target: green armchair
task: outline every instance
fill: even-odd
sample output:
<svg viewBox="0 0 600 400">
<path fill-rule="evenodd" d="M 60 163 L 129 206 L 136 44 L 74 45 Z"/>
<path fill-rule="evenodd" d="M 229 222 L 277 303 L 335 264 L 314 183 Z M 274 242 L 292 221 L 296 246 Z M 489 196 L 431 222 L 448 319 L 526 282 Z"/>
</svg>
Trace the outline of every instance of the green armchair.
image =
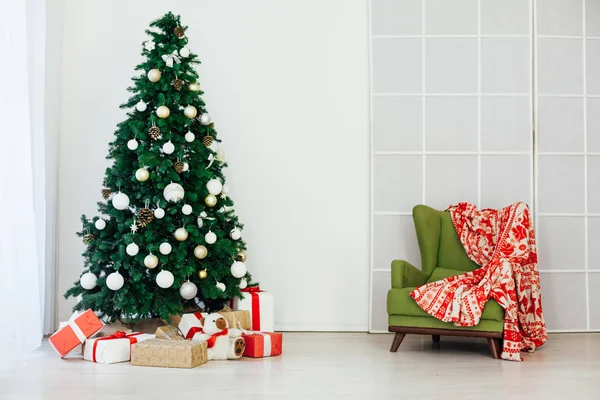
<svg viewBox="0 0 600 400">
<path fill-rule="evenodd" d="M 479 325 L 471 327 L 461 327 L 438 320 L 422 310 L 410 296 L 411 291 L 421 285 L 476 269 L 481 267 L 469 259 L 454 228 L 449 212 L 444 212 L 422 205 L 418 205 L 413 208 L 413 217 L 421 258 L 421 270 L 403 260 L 393 260 L 391 267 L 391 289 L 388 293 L 387 304 L 389 331 L 395 333 L 391 349 L 395 353 L 407 333 L 431 335 L 434 342 L 439 342 L 441 336 L 466 336 L 487 338 L 489 346 L 494 358 L 499 358 L 501 352 L 504 315 L 504 310 L 493 298 L 486 302 Z"/>
</svg>

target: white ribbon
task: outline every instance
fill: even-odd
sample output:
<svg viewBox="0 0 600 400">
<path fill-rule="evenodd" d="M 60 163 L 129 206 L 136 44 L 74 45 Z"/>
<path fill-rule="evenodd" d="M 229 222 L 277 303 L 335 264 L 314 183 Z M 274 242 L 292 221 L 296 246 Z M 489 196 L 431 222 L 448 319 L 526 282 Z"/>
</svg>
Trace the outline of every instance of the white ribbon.
<svg viewBox="0 0 600 400">
<path fill-rule="evenodd" d="M 82 343 L 86 341 L 87 337 L 76 323 L 74 320 L 73 321 L 69 321 L 68 324 L 72 329 L 80 342 Z"/>
<path fill-rule="evenodd" d="M 175 51 L 171 54 L 167 54 L 161 56 L 167 67 L 172 68 L 173 66 L 174 61 L 177 63 L 181 63 L 181 60 L 178 55 L 177 50 L 173 50 Z"/>
</svg>

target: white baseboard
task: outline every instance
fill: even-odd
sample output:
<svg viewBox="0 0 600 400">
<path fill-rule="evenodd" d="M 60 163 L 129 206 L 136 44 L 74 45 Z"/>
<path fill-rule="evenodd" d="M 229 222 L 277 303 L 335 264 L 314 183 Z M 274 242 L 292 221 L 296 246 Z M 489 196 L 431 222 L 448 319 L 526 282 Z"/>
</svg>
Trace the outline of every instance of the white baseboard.
<svg viewBox="0 0 600 400">
<path fill-rule="evenodd" d="M 285 332 L 362 332 L 366 333 L 368 330 L 368 326 L 365 324 L 354 324 L 332 325 L 323 325 L 301 324 L 283 324 L 281 325 L 275 325 L 275 330 Z"/>
</svg>

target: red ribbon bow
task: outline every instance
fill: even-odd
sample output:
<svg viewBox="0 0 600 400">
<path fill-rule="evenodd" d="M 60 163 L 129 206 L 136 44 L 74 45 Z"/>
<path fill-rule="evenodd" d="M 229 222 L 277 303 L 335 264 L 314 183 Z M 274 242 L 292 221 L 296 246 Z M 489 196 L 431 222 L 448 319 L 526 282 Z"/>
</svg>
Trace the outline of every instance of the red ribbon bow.
<svg viewBox="0 0 600 400">
<path fill-rule="evenodd" d="M 124 331 L 119 331 L 109 336 L 99 338 L 94 341 L 93 350 L 93 361 L 96 362 L 96 353 L 98 342 L 103 340 L 122 339 L 127 338 L 130 342 L 130 346 L 137 343 L 137 338 L 133 337 L 135 336 L 143 334 L 143 332 L 139 332 L 130 334 L 126 334 Z"/>
</svg>

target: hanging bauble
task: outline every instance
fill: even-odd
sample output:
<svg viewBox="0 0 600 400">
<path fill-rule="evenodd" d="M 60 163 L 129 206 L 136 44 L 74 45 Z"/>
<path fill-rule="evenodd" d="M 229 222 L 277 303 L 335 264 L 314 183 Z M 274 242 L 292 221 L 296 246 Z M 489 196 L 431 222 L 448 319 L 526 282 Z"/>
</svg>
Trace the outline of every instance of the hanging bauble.
<svg viewBox="0 0 600 400">
<path fill-rule="evenodd" d="M 190 91 L 192 91 L 197 92 L 201 90 L 200 87 L 201 86 L 197 83 L 190 83 L 188 87 Z"/>
<path fill-rule="evenodd" d="M 185 135 L 185 140 L 189 143 L 193 142 L 195 139 L 195 134 L 190 131 L 188 131 Z"/>
<path fill-rule="evenodd" d="M 180 56 L 185 58 L 189 57 L 190 53 L 190 49 L 186 47 L 184 47 L 179 50 L 179 54 Z"/>
<path fill-rule="evenodd" d="M 139 169 L 138 169 L 135 174 L 136 179 L 141 182 L 144 182 L 148 180 L 149 176 L 149 171 L 144 167 Z"/>
<path fill-rule="evenodd" d="M 94 273 L 90 272 L 87 272 L 80 277 L 80 284 L 83 288 L 87 290 L 91 290 L 95 288 L 97 284 L 97 277 Z"/>
<path fill-rule="evenodd" d="M 158 257 L 150 253 L 144 259 L 144 264 L 147 268 L 152 269 L 156 267 L 157 266 L 159 262 Z"/>
<path fill-rule="evenodd" d="M 162 219 L 165 215 L 165 210 L 159 207 L 154 210 L 154 217 L 158 219 Z"/>
<path fill-rule="evenodd" d="M 163 195 L 166 200 L 170 202 L 174 202 L 175 203 L 180 201 L 184 198 L 185 192 L 182 186 L 176 183 L 171 182 L 171 183 L 167 185 L 163 191 Z"/>
<path fill-rule="evenodd" d="M 106 222 L 105 220 L 100 218 L 100 219 L 97 220 L 94 225 L 95 225 L 96 229 L 101 230 L 103 230 L 106 226 Z"/>
<path fill-rule="evenodd" d="M 187 172 L 189 169 L 189 164 L 187 162 L 183 162 L 183 172 Z"/>
<path fill-rule="evenodd" d="M 205 197 L 205 204 L 209 207 L 214 207 L 217 203 L 217 198 L 212 194 L 210 194 Z"/>
<path fill-rule="evenodd" d="M 223 186 L 221 182 L 217 179 L 210 179 L 206 185 L 206 187 L 209 193 L 215 195 L 220 194 L 223 188 Z"/>
<path fill-rule="evenodd" d="M 176 36 L 181 39 L 182 38 L 185 36 L 185 31 L 183 27 L 179 26 L 176 26 L 173 31 Z"/>
<path fill-rule="evenodd" d="M 163 270 L 157 274 L 156 278 L 156 282 L 158 286 L 164 289 L 166 289 L 172 286 L 174 282 L 174 277 L 172 273 L 169 271 Z"/>
<path fill-rule="evenodd" d="M 157 108 L 156 113 L 158 117 L 164 119 L 170 116 L 170 111 L 168 107 L 163 105 Z"/>
<path fill-rule="evenodd" d="M 211 231 L 209 231 L 209 232 L 205 234 L 205 240 L 207 244 L 213 244 L 217 241 L 217 237 L 215 233 Z"/>
<path fill-rule="evenodd" d="M 142 208 L 138 210 L 137 215 L 137 225 L 141 227 L 145 227 L 146 226 L 152 222 L 154 218 L 154 213 L 151 209 L 147 208 Z"/>
<path fill-rule="evenodd" d="M 214 140 L 214 136 L 213 138 L 210 134 L 208 135 L 203 137 L 203 144 L 207 147 L 208 147 L 213 144 Z"/>
<path fill-rule="evenodd" d="M 192 119 L 196 117 L 197 113 L 197 109 L 193 106 L 192 105 L 188 105 L 184 110 L 184 115 L 188 118 Z"/>
<path fill-rule="evenodd" d="M 159 127 L 154 125 L 155 126 L 150 127 L 148 131 L 148 133 L 151 139 L 156 140 L 158 140 L 161 136 L 161 131 Z"/>
<path fill-rule="evenodd" d="M 108 200 L 111 194 L 111 193 L 110 189 L 105 188 L 101 190 L 101 192 L 103 199 Z"/>
<path fill-rule="evenodd" d="M 234 240 L 239 240 L 241 237 L 241 232 L 239 228 L 235 228 L 230 231 L 230 237 Z"/>
<path fill-rule="evenodd" d="M 237 278 L 241 278 L 245 276 L 247 272 L 247 268 L 245 264 L 243 262 L 239 261 L 234 261 L 230 268 L 230 271 L 233 277 Z"/>
<path fill-rule="evenodd" d="M 127 143 L 128 150 L 129 149 L 133 151 L 137 149 L 139 144 L 135 138 L 134 139 L 130 139 Z"/>
<path fill-rule="evenodd" d="M 180 79 L 176 78 L 171 83 L 171 85 L 176 89 L 174 90 L 180 91 L 183 87 L 184 81 Z"/>
<path fill-rule="evenodd" d="M 108 275 L 106 279 L 106 283 L 107 287 L 111 290 L 116 291 L 122 288 L 124 284 L 124 279 L 122 275 L 117 271 Z"/>
<path fill-rule="evenodd" d="M 169 142 L 164 143 L 162 147 L 163 152 L 166 154 L 171 154 L 174 152 L 175 148 L 175 147 L 171 141 L 167 141 Z"/>
<path fill-rule="evenodd" d="M 133 256 L 137 255 L 139 251 L 139 247 L 138 245 L 134 243 L 130 243 L 126 248 L 126 251 L 129 256 Z"/>
<path fill-rule="evenodd" d="M 200 270 L 198 273 L 199 278 L 201 279 L 205 279 L 208 275 L 206 270 Z"/>
<path fill-rule="evenodd" d="M 157 69 L 151 69 L 148 73 L 147 75 L 148 79 L 152 82 L 158 82 L 161 78 L 161 71 Z"/>
<path fill-rule="evenodd" d="M 247 283 L 246 279 L 242 278 L 240 281 L 239 285 L 238 285 L 241 290 L 242 288 L 242 290 L 246 288 L 248 284 Z"/>
<path fill-rule="evenodd" d="M 245 251 L 241 250 L 242 251 L 239 251 L 235 259 L 238 261 L 245 262 L 247 259 L 247 253 L 246 255 Z"/>
<path fill-rule="evenodd" d="M 206 247 L 202 245 L 199 245 L 194 248 L 194 256 L 199 259 L 203 259 L 208 255 L 208 251 Z"/>
<path fill-rule="evenodd" d="M 172 250 L 172 246 L 167 242 L 163 242 L 159 247 L 159 250 L 161 254 L 166 255 L 170 254 Z"/>
<path fill-rule="evenodd" d="M 184 228 L 179 228 L 175 231 L 174 236 L 178 241 L 183 241 L 187 240 L 188 236 L 188 233 L 186 229 Z"/>
<path fill-rule="evenodd" d="M 184 173 L 184 163 L 180 161 L 178 161 L 174 163 L 174 170 L 179 174 L 181 174 L 183 171 Z"/>
<path fill-rule="evenodd" d="M 129 199 L 127 195 L 123 193 L 119 192 L 113 197 L 112 202 L 112 204 L 115 209 L 119 210 L 123 210 L 129 207 Z"/>
<path fill-rule="evenodd" d="M 210 114 L 206 113 L 203 113 L 200 117 L 200 121 L 202 125 L 209 125 L 211 122 L 211 118 Z"/>
<path fill-rule="evenodd" d="M 191 299 L 195 298 L 198 290 L 197 286 L 193 283 L 189 281 L 185 281 L 181 286 L 179 290 L 181 297 L 187 300 L 191 300 Z"/>
<path fill-rule="evenodd" d="M 147 108 L 147 107 L 146 103 L 142 100 L 140 100 L 136 105 L 135 107 L 137 111 L 142 112 L 146 110 Z"/>
<path fill-rule="evenodd" d="M 193 209 L 191 205 L 187 204 L 185 204 L 182 208 L 181 210 L 184 215 L 190 215 L 193 211 Z"/>
<path fill-rule="evenodd" d="M 223 292 L 226 290 L 226 287 L 224 283 L 218 282 L 215 286 L 220 290 Z"/>
</svg>

